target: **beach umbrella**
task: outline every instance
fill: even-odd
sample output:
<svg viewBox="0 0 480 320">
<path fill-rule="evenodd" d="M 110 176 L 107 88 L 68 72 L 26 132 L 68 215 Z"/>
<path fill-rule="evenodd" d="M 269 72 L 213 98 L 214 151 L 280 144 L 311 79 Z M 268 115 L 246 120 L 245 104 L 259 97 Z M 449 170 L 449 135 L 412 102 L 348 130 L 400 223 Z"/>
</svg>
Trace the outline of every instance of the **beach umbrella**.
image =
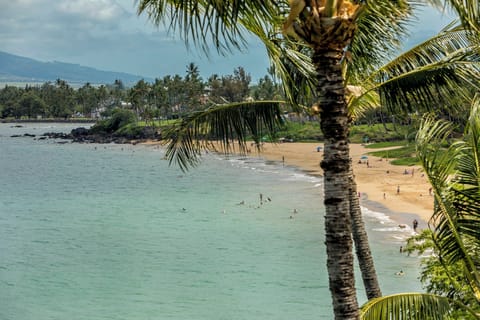
<svg viewBox="0 0 480 320">
<path fill-rule="evenodd" d="M 362 160 L 368 159 L 368 156 L 364 155 L 362 156 L 361 157 Z"/>
</svg>

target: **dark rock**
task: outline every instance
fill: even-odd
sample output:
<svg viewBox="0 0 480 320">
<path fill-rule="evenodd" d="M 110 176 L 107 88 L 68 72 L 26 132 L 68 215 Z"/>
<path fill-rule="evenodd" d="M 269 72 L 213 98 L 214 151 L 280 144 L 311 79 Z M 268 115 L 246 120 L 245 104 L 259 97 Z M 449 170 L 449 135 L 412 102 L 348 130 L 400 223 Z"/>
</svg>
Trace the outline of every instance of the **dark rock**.
<svg viewBox="0 0 480 320">
<path fill-rule="evenodd" d="M 41 135 L 43 136 L 54 139 L 72 139 L 72 136 L 70 134 L 54 132 L 48 132 Z"/>
<path fill-rule="evenodd" d="M 87 136 L 89 134 L 89 130 L 83 127 L 78 127 L 80 128 L 76 128 L 71 131 L 71 135 L 74 137 Z"/>
<path fill-rule="evenodd" d="M 80 126 L 79 128 L 73 129 L 70 134 L 50 132 L 43 134 L 42 139 L 46 138 L 71 140 L 72 142 L 79 143 L 96 143 L 100 144 L 113 143 L 119 144 L 136 143 L 150 139 L 154 140 L 158 140 L 161 138 L 161 134 L 155 128 L 149 127 L 145 127 L 132 133 L 124 134 L 114 134 L 90 130 Z"/>
</svg>

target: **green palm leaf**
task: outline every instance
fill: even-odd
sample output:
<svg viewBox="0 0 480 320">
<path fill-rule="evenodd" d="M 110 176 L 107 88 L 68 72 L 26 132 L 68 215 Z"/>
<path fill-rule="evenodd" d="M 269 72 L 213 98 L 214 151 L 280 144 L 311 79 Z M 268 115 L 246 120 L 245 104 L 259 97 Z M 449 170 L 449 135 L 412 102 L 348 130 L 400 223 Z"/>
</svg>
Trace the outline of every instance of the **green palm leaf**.
<svg viewBox="0 0 480 320">
<path fill-rule="evenodd" d="M 300 110 L 297 106 L 310 106 L 315 99 L 314 96 L 316 81 L 314 68 L 307 48 L 299 44 L 291 42 L 282 45 L 278 42 L 274 42 L 266 44 L 267 51 L 273 68 L 276 72 L 277 77 L 282 81 L 284 93 L 286 98 L 296 111 Z"/>
<path fill-rule="evenodd" d="M 256 102 L 245 102 L 220 105 L 215 105 L 205 110 L 190 114 L 169 129 L 165 134 L 167 138 L 167 147 L 166 156 L 170 163 L 175 162 L 183 170 L 196 165 L 200 159 L 202 151 L 206 149 L 217 151 L 218 147 L 223 152 L 237 151 L 244 153 L 247 149 L 247 140 L 252 139 L 259 148 L 261 139 L 265 135 L 273 137 L 276 131 L 283 122 L 280 110 L 280 101 L 258 101 Z M 218 145 L 211 142 L 217 141 Z"/>
<path fill-rule="evenodd" d="M 471 33 L 461 28 L 451 28 L 443 32 L 406 52 L 371 74 L 367 81 L 372 84 L 371 90 L 377 90 L 381 96 L 382 104 L 393 110 L 399 110 L 416 111 L 415 107 L 421 106 L 426 110 L 432 110 L 440 105 L 451 104 L 456 102 L 450 98 L 457 97 L 460 92 L 468 97 L 468 88 L 478 88 L 478 82 L 480 78 L 480 46 L 478 41 L 472 41 Z"/>
<path fill-rule="evenodd" d="M 311 104 L 316 82 L 315 75 L 315 70 L 311 61 L 311 49 L 304 44 L 286 38 L 280 33 L 282 20 L 281 16 L 269 26 L 257 20 L 241 21 L 247 25 L 249 31 L 262 41 L 265 46 L 266 50 L 271 66 L 277 77 L 281 81 L 285 96 L 296 111 L 300 111 L 299 106 L 303 106 Z"/>
<path fill-rule="evenodd" d="M 238 0 L 221 1 L 211 0 L 138 0 L 138 14 L 146 13 L 151 21 L 157 25 L 166 21 L 170 21 L 169 28 L 173 31 L 178 31 L 187 44 L 191 42 L 208 54 L 211 43 L 222 55 L 234 49 L 245 48 L 247 42 L 244 36 L 245 30 L 243 25 L 238 21 L 261 21 L 265 22 L 274 20 L 278 15 L 279 8 L 275 2 L 259 0 L 242 1 Z"/>
<path fill-rule="evenodd" d="M 348 78 L 357 78 L 362 75 L 367 74 L 373 71 L 388 60 L 390 54 L 399 50 L 401 43 L 401 39 L 407 36 L 407 27 L 413 20 L 412 11 L 417 5 L 416 1 L 410 1 L 402 0 L 396 1 L 384 0 L 366 1 L 366 7 L 360 16 L 357 21 L 358 30 L 349 48 L 352 58 L 348 64 Z M 358 81 L 352 79 L 348 82 L 353 83 Z"/>
<path fill-rule="evenodd" d="M 444 2 L 446 6 L 452 8 L 458 15 L 460 19 L 465 27 L 473 32 L 473 33 L 480 34 L 480 0 L 449 0 Z"/>
<path fill-rule="evenodd" d="M 446 122 L 435 122 L 432 117 L 426 119 L 422 125 L 417 135 L 417 154 L 434 191 L 435 199 L 434 213 L 430 223 L 435 229 L 433 240 L 438 249 L 439 256 L 445 264 L 453 264 L 460 261 L 464 264 L 467 281 L 476 299 L 480 302 L 480 285 L 479 260 L 475 253 L 480 245 L 480 239 L 478 230 L 480 196 L 479 189 L 480 164 L 478 160 L 480 156 L 478 148 L 480 145 L 478 120 L 480 108 L 476 102 L 471 112 L 469 124 L 466 130 L 467 140 L 451 144 L 448 148 L 441 147 L 447 143 L 451 128 Z"/>
<path fill-rule="evenodd" d="M 370 320 L 387 319 L 391 320 L 402 319 L 409 319 L 422 320 L 420 319 L 436 320 L 447 319 L 451 309 L 451 301 L 447 298 L 437 295 L 421 293 L 404 293 L 386 296 L 370 300 L 362 306 L 360 319 L 365 320 Z"/>
<path fill-rule="evenodd" d="M 472 104 L 471 114 L 465 130 L 465 140 L 459 143 L 459 155 L 457 158 L 458 167 L 457 165 L 458 172 L 455 181 L 457 185 L 455 190 L 459 195 L 459 201 L 455 204 L 464 212 L 476 220 L 480 218 L 479 202 L 477 197 L 480 192 L 480 107 L 480 94 L 475 97 Z M 480 244 L 480 238 L 475 230 L 470 227 L 466 229 L 471 231 Z"/>
</svg>

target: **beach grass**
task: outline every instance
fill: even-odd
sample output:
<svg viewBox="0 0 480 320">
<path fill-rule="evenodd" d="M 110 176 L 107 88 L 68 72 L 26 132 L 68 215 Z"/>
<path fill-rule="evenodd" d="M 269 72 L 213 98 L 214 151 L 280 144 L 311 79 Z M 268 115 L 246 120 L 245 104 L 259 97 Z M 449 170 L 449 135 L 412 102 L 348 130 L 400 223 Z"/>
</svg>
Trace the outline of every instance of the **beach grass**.
<svg viewBox="0 0 480 320">
<path fill-rule="evenodd" d="M 369 152 L 369 154 L 377 157 L 386 158 L 394 158 L 398 159 L 413 158 L 415 157 L 415 145 L 413 144 L 409 144 L 402 147 L 397 148 L 393 149 L 375 151 L 373 152 Z"/>
<path fill-rule="evenodd" d="M 392 166 L 393 165 L 404 166 L 408 166 L 419 165 L 419 159 L 416 157 L 405 157 L 407 158 L 396 159 L 391 161 Z"/>
<path fill-rule="evenodd" d="M 390 141 L 388 142 L 381 142 L 373 143 L 366 145 L 365 144 L 365 148 L 370 149 L 379 149 L 395 147 L 403 147 L 407 145 L 409 143 L 406 141 Z"/>
<path fill-rule="evenodd" d="M 358 124 L 353 126 L 350 131 L 350 136 L 349 138 L 351 143 L 364 143 L 367 136 L 369 141 L 369 142 L 396 141 L 400 141 L 404 140 L 407 135 L 410 126 L 402 125 L 394 125 L 390 123 L 385 124 Z"/>
</svg>

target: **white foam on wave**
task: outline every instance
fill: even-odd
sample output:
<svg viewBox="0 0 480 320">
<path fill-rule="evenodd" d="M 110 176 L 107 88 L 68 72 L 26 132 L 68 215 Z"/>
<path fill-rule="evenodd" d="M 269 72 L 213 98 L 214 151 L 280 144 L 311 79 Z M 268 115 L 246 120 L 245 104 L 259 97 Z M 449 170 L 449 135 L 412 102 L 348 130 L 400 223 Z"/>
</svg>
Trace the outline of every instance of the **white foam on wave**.
<svg viewBox="0 0 480 320">
<path fill-rule="evenodd" d="M 365 217 L 372 218 L 382 225 L 380 226 L 376 226 L 371 229 L 372 231 L 377 232 L 384 234 L 388 234 L 388 237 L 396 241 L 403 242 L 415 234 L 414 230 L 409 226 L 404 224 L 400 224 L 392 219 L 392 218 L 385 213 L 374 211 L 364 207 L 361 207 L 362 213 Z"/>
<path fill-rule="evenodd" d="M 365 207 L 361 207 L 362 214 L 366 217 L 368 217 L 373 218 L 377 220 L 382 224 L 394 223 L 394 222 L 387 214 L 380 212 L 371 210 Z"/>
<path fill-rule="evenodd" d="M 410 236 L 415 234 L 411 228 L 407 227 L 401 228 L 403 227 L 395 226 L 390 226 L 392 227 L 378 228 L 374 228 L 371 230 L 382 232 L 396 232 Z M 403 237 L 398 236 L 398 237 L 403 238 Z"/>
<path fill-rule="evenodd" d="M 236 167 L 252 170 L 258 172 L 270 174 L 281 175 L 281 178 L 285 181 L 305 181 L 309 182 L 314 183 L 314 187 L 319 187 L 323 186 L 323 179 L 318 177 L 313 176 L 306 173 L 300 172 L 297 169 L 286 167 L 278 163 L 267 163 L 264 159 L 260 158 L 220 158 L 218 159 L 227 160 L 231 164 Z"/>
<path fill-rule="evenodd" d="M 292 173 L 287 176 L 285 180 L 288 181 L 307 181 L 322 185 L 323 180 L 322 179 L 305 173 L 301 173 L 296 171 L 291 171 Z"/>
</svg>

